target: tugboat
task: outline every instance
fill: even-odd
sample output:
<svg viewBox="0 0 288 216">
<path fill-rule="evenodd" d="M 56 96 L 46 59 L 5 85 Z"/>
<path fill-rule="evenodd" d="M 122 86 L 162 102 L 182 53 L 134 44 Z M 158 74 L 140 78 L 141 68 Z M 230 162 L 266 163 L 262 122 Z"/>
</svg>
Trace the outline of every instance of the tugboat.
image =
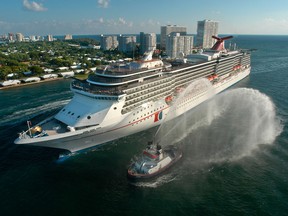
<svg viewBox="0 0 288 216">
<path fill-rule="evenodd" d="M 162 147 L 158 144 L 156 145 L 152 143 L 154 142 L 148 142 L 148 144 L 147 148 L 143 151 L 142 155 L 135 160 L 130 164 L 128 168 L 127 173 L 128 178 L 133 179 L 146 179 L 154 177 L 158 175 L 166 170 L 174 164 L 180 159 L 182 158 L 182 152 L 176 146 L 170 145 L 162 149 Z"/>
</svg>

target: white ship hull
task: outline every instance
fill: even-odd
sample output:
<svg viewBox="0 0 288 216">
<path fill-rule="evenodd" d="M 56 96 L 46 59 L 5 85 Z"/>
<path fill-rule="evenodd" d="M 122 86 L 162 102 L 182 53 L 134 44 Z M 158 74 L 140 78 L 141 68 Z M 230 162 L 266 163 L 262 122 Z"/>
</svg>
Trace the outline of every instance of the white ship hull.
<svg viewBox="0 0 288 216">
<path fill-rule="evenodd" d="M 19 138 L 14 142 L 17 144 L 27 144 L 31 145 L 55 148 L 65 149 L 73 152 L 103 144 L 113 140 L 139 132 L 159 125 L 165 118 L 170 108 L 164 98 L 155 102 L 148 102 L 130 112 L 123 114 L 119 122 L 110 126 L 103 127 L 95 126 L 84 129 L 64 133 L 51 136 L 47 136 L 39 138 L 23 139 Z M 240 72 L 221 80 L 213 85 L 214 93 L 218 94 L 249 75 L 250 71 L 250 67 Z M 176 117 L 192 109 L 198 105 L 211 98 L 211 94 L 205 91 L 200 94 L 192 96 L 190 94 L 188 99 L 182 106 L 177 108 L 177 111 L 174 117 Z M 138 111 L 140 117 L 137 119 L 134 114 Z M 159 107 L 159 109 L 155 111 L 154 107 Z"/>
</svg>

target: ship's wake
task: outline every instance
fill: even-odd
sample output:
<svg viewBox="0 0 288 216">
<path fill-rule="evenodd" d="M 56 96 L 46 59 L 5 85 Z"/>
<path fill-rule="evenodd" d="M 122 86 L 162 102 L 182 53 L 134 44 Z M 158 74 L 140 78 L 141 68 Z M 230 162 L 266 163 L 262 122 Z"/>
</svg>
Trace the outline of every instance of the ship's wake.
<svg viewBox="0 0 288 216">
<path fill-rule="evenodd" d="M 62 101 L 58 101 L 42 105 L 36 107 L 23 109 L 15 111 L 10 114 L 5 116 L 5 118 L 1 119 L 0 127 L 1 126 L 14 125 L 24 121 L 27 120 L 31 119 L 48 111 L 59 109 L 61 107 L 62 107 L 70 101 L 71 100 L 60 100 Z"/>
<path fill-rule="evenodd" d="M 177 180 L 177 176 L 179 176 L 175 173 L 168 173 L 164 175 L 162 175 L 154 179 L 147 181 L 138 181 L 132 182 L 131 180 L 130 184 L 135 186 L 138 187 L 152 188 L 156 188 L 164 184 L 166 184 L 173 181 Z"/>
</svg>

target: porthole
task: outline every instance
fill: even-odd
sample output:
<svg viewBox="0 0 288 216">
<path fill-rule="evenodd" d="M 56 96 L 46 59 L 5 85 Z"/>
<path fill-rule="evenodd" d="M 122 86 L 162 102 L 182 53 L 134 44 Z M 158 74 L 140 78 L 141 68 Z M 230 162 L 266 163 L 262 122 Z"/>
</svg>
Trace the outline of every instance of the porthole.
<svg viewBox="0 0 288 216">
<path fill-rule="evenodd" d="M 80 114 L 79 116 L 76 117 L 79 118 L 80 118 Z"/>
<path fill-rule="evenodd" d="M 87 116 L 88 121 L 90 118 L 91 120 L 91 116 Z"/>
<path fill-rule="evenodd" d="M 118 107 L 114 107 L 114 110 L 118 109 L 116 108 Z M 134 115 L 135 115 L 135 114 L 134 113 Z"/>
</svg>

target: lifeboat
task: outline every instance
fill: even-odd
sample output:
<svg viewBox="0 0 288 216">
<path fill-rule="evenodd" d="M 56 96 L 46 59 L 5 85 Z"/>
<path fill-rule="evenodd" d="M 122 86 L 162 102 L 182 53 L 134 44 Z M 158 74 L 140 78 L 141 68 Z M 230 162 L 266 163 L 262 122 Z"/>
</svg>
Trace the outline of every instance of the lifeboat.
<svg viewBox="0 0 288 216">
<path fill-rule="evenodd" d="M 241 69 L 241 65 L 237 65 L 233 67 L 233 70 L 237 70 Z"/>
<path fill-rule="evenodd" d="M 213 76 L 214 75 L 210 75 L 206 78 L 210 81 L 212 81 L 214 79 Z"/>
<path fill-rule="evenodd" d="M 218 79 L 218 75 L 216 74 L 211 74 L 213 75 L 209 75 L 207 78 L 208 80 L 212 82 L 214 80 Z"/>
<path fill-rule="evenodd" d="M 172 102 L 173 98 L 170 94 L 169 97 L 168 95 L 165 99 L 165 102 L 168 104 Z"/>
</svg>

